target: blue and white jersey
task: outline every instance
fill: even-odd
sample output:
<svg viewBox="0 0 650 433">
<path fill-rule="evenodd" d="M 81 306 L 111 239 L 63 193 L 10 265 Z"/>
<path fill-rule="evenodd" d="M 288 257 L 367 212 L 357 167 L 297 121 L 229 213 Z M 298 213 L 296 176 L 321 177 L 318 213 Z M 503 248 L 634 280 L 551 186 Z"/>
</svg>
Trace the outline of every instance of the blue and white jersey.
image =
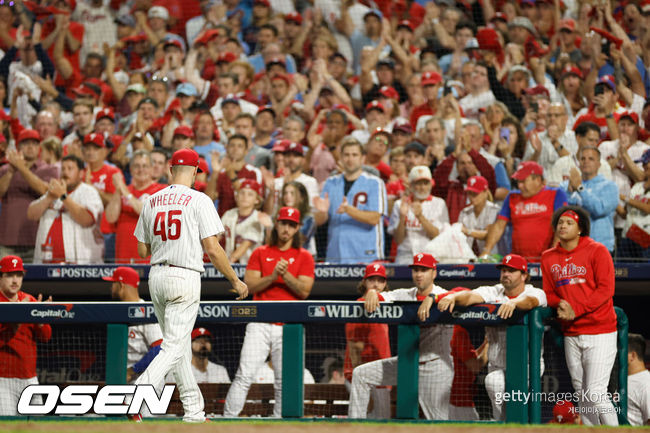
<svg viewBox="0 0 650 433">
<path fill-rule="evenodd" d="M 328 177 L 324 185 L 321 196 L 328 194 L 330 202 L 328 214 L 329 219 L 327 257 L 327 261 L 333 263 L 366 263 L 383 259 L 384 239 L 383 219 L 375 226 L 362 223 L 354 219 L 346 213 L 338 214 L 337 210 L 343 200 L 345 181 L 343 174 Z M 355 180 L 346 197 L 349 204 L 360 210 L 378 212 L 383 216 L 387 216 L 387 203 L 386 192 L 384 182 L 378 177 L 364 172 Z"/>
</svg>

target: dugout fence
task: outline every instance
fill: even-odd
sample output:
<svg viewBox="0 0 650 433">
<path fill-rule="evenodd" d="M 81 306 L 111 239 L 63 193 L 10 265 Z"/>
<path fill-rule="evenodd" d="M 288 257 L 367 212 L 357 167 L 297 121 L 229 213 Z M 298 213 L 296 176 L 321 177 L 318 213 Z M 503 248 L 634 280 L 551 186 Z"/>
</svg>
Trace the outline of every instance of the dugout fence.
<svg viewBox="0 0 650 433">
<path fill-rule="evenodd" d="M 305 416 L 345 416 L 342 409 L 345 397 L 339 388 L 309 385 L 305 388 L 302 374 L 308 359 L 314 356 L 314 347 L 325 347 L 334 353 L 341 353 L 345 346 L 341 336 L 341 326 L 346 323 L 388 323 L 391 327 L 391 343 L 398 358 L 397 388 L 391 392 L 395 399 L 393 416 L 398 419 L 413 420 L 421 417 L 418 408 L 418 372 L 420 327 L 436 323 L 461 325 L 469 329 L 473 341 L 480 341 L 481 328 L 488 326 L 506 326 L 507 350 L 505 377 L 505 392 L 511 395 L 522 394 L 534 395 L 571 389 L 566 366 L 562 366 L 562 340 L 556 330 L 551 308 L 537 308 L 526 314 L 517 314 L 505 321 L 496 316 L 496 305 L 482 304 L 467 308 L 459 308 L 451 314 L 432 309 L 430 317 L 424 324 L 417 319 L 418 302 L 383 303 L 377 312 L 366 315 L 360 302 L 323 301 L 317 302 L 303 301 L 299 302 L 202 302 L 196 324 L 213 330 L 216 345 L 229 341 L 230 351 L 238 356 L 244 325 L 251 322 L 283 323 L 283 372 L 282 417 L 298 419 Z M 39 371 L 43 368 L 42 354 L 55 352 L 63 356 L 85 356 L 86 373 L 71 376 L 39 374 L 40 383 L 97 382 L 108 384 L 126 384 L 126 365 L 128 346 L 128 325 L 156 322 L 151 303 L 93 302 L 73 303 L 14 303 L 0 304 L 0 315 L 3 323 L 50 323 L 54 329 L 52 342 L 39 345 Z M 626 423 L 627 403 L 627 317 L 621 309 L 616 308 L 618 319 L 618 356 L 614 372 L 613 389 L 621 396 L 616 404 L 620 422 Z M 553 401 L 541 399 L 505 401 L 506 422 L 539 423 L 548 420 Z M 257 407 L 264 407 L 264 395 L 270 395 L 269 385 L 255 386 L 248 398 L 257 399 Z M 313 411 L 315 401 L 323 398 L 323 392 L 334 393 L 323 403 L 337 408 L 321 412 Z M 475 398 L 482 420 L 489 412 L 489 400 Z M 228 386 L 202 387 L 217 392 L 215 400 L 221 400 Z M 546 366 L 544 376 L 540 372 L 542 355 Z M 481 373 L 476 376 L 479 385 L 485 374 Z"/>
</svg>

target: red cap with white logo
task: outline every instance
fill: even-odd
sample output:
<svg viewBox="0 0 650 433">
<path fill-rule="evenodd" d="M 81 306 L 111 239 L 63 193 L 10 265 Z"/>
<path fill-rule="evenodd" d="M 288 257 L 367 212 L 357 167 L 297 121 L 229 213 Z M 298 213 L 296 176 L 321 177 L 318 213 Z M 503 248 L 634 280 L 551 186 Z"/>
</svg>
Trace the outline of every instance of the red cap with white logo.
<svg viewBox="0 0 650 433">
<path fill-rule="evenodd" d="M 413 267 L 418 266 L 427 268 L 436 269 L 436 264 L 437 262 L 433 255 L 425 253 L 420 253 L 413 256 L 413 263 L 408 267 Z"/>
<path fill-rule="evenodd" d="M 240 190 L 245 189 L 247 188 L 252 190 L 258 194 L 261 198 L 263 196 L 263 192 L 262 187 L 256 180 L 252 179 L 245 179 L 245 180 L 241 182 L 239 189 Z"/>
<path fill-rule="evenodd" d="M 478 176 L 473 176 L 468 179 L 467 184 L 465 188 L 466 191 L 470 191 L 476 193 L 480 193 L 488 189 L 488 182 L 483 176 L 477 175 Z"/>
<path fill-rule="evenodd" d="M 300 223 L 300 210 L 290 207 L 283 207 L 279 210 L 277 220 L 280 221 L 290 221 L 294 222 L 298 224 Z"/>
<path fill-rule="evenodd" d="M 0 272 L 3 273 L 17 272 L 20 271 L 25 272 L 22 259 L 20 257 L 12 255 L 8 255 L 0 260 Z"/>
<path fill-rule="evenodd" d="M 373 276 L 380 276 L 384 278 L 386 278 L 386 270 L 384 266 L 378 263 L 371 263 L 366 266 L 366 268 L 364 278 L 365 279 L 369 278 Z"/>
<path fill-rule="evenodd" d="M 140 278 L 138 273 L 133 268 L 127 267 L 117 267 L 114 271 L 112 276 L 108 277 L 102 277 L 102 279 L 106 281 L 117 282 L 122 282 L 126 284 L 137 288 L 139 284 Z"/>
<path fill-rule="evenodd" d="M 191 340 L 193 340 L 200 337 L 205 337 L 212 338 L 212 333 L 211 335 L 210 331 L 205 328 L 201 327 L 194 329 L 191 334 Z"/>
<path fill-rule="evenodd" d="M 176 151 L 173 155 L 170 163 L 172 167 L 178 165 L 183 165 L 195 167 L 199 167 L 199 156 L 197 152 L 191 149 L 181 149 Z M 198 173 L 203 171 L 199 168 Z"/>
<path fill-rule="evenodd" d="M 497 268 L 501 269 L 503 267 L 508 267 L 526 273 L 528 272 L 526 259 L 519 255 L 510 254 L 503 257 L 501 264 L 497 264 Z"/>
</svg>

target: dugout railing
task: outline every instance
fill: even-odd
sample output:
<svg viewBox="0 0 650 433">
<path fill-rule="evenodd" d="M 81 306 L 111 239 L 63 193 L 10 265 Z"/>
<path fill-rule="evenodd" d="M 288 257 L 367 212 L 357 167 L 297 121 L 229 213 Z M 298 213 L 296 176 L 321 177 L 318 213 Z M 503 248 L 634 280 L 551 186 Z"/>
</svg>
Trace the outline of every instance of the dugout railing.
<svg viewBox="0 0 650 433">
<path fill-rule="evenodd" d="M 511 319 L 503 320 L 496 315 L 498 306 L 491 304 L 481 304 L 466 308 L 458 308 L 452 313 L 442 313 L 433 307 L 428 321 L 422 323 L 417 317 L 418 302 L 382 303 L 376 313 L 366 314 L 361 302 L 324 301 L 278 302 L 202 302 L 200 308 L 203 313 L 197 319 L 197 325 L 219 324 L 223 325 L 255 322 L 284 323 L 283 342 L 283 377 L 282 418 L 300 418 L 304 416 L 304 395 L 303 376 L 294 372 L 303 370 L 305 363 L 305 341 L 304 324 L 384 323 L 397 325 L 398 382 L 395 414 L 397 419 L 411 420 L 418 419 L 418 385 L 419 337 L 421 325 L 438 323 L 462 325 L 466 327 L 489 326 L 507 326 L 507 352 L 505 378 L 505 392 L 513 396 L 516 392 L 533 394 L 541 390 L 540 365 L 542 342 L 546 323 L 552 319 L 552 310 L 548 308 L 537 308 L 525 315 L 517 311 Z M 0 303 L 0 315 L 2 323 L 47 323 L 58 325 L 106 324 L 106 337 L 105 384 L 126 384 L 126 372 L 128 325 L 156 322 L 152 303 L 96 302 L 77 302 L 73 303 Z M 621 399 L 617 410 L 621 424 L 627 424 L 627 318 L 623 310 L 616 308 L 618 319 L 618 389 Z M 528 405 L 521 400 L 505 402 L 506 422 L 523 423 L 541 423 L 541 401 L 531 401 Z"/>
</svg>

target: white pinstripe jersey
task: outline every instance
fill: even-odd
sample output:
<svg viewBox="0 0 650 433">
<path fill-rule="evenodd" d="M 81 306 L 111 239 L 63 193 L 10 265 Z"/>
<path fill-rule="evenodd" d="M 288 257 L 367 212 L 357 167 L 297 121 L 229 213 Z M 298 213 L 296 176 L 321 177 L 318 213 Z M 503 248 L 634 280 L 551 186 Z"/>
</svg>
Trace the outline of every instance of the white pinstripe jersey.
<svg viewBox="0 0 650 433">
<path fill-rule="evenodd" d="M 208 196 L 203 193 L 179 184 L 173 184 L 149 197 L 143 206 L 134 234 L 138 241 L 151 245 L 151 264 L 167 264 L 203 272 L 203 251 L 201 240 L 225 231 L 213 203 Z"/>
</svg>

